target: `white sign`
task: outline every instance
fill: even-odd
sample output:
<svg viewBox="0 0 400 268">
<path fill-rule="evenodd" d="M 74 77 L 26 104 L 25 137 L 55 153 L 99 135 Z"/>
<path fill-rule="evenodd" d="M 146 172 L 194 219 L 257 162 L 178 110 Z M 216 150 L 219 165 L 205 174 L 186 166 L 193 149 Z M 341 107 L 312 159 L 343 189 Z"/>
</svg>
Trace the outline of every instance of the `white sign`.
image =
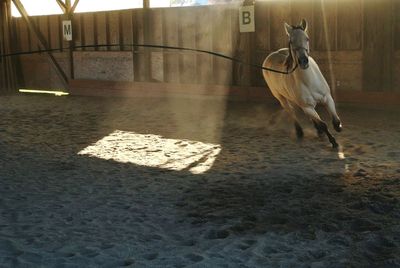
<svg viewBox="0 0 400 268">
<path fill-rule="evenodd" d="M 63 30 L 62 28 L 64 39 L 67 41 L 72 41 L 72 25 L 71 20 L 64 20 L 63 19 L 62 24 Z"/>
<path fill-rule="evenodd" d="M 254 5 L 250 5 L 252 6 L 244 6 L 239 8 L 239 20 L 240 32 L 255 32 L 254 12 Z"/>
</svg>

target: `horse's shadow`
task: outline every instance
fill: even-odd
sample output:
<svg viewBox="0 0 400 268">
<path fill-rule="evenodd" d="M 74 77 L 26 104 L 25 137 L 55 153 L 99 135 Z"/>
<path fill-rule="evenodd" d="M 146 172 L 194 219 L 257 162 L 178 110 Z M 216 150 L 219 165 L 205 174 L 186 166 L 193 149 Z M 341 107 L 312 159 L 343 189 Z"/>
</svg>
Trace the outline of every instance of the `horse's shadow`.
<svg viewBox="0 0 400 268">
<path fill-rule="evenodd" d="M 223 149 L 210 171 L 202 175 L 206 183 L 198 184 L 195 190 L 184 193 L 182 199 L 187 205 L 183 212 L 194 222 L 206 222 L 219 223 L 223 226 L 229 226 L 229 231 L 234 234 L 253 233 L 264 233 L 268 231 L 298 231 L 306 235 L 315 235 L 315 230 L 321 230 L 329 232 L 343 230 L 350 227 L 355 217 L 347 211 L 347 203 L 357 202 L 360 197 L 357 193 L 347 193 L 344 173 L 345 165 L 343 161 L 337 158 L 337 152 L 322 149 L 320 153 L 314 153 L 311 160 L 309 155 L 311 148 L 304 148 L 308 144 L 298 144 L 288 138 L 283 144 L 259 146 L 258 151 L 254 145 L 244 142 L 245 146 L 241 146 L 237 140 L 230 146 L 226 139 L 223 145 Z M 320 169 L 307 162 L 323 165 L 330 161 L 331 168 Z M 298 149 L 285 150 L 290 145 Z M 250 136 L 258 134 L 249 132 Z M 246 139 L 243 134 L 241 139 Z"/>
</svg>

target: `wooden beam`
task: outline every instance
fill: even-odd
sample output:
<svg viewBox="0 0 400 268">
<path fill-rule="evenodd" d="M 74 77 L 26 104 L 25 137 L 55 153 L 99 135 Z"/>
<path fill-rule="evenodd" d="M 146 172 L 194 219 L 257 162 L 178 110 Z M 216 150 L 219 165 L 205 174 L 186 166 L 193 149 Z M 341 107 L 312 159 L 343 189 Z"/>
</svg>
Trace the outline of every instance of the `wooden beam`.
<svg viewBox="0 0 400 268">
<path fill-rule="evenodd" d="M 66 7 L 65 3 L 60 0 L 56 0 L 57 4 L 59 5 L 63 12 L 64 13 L 66 13 Z"/>
<path fill-rule="evenodd" d="M 66 11 L 64 14 L 65 18 L 73 23 L 73 16 L 74 12 L 75 9 L 79 1 L 80 0 L 75 0 L 73 5 L 72 6 L 71 0 L 65 0 Z M 68 42 L 69 44 L 69 59 L 70 71 L 70 75 L 71 79 L 74 79 L 74 67 L 73 50 L 74 44 L 75 46 L 74 40 Z M 74 28 L 74 24 L 73 24 L 73 28 Z"/>
<path fill-rule="evenodd" d="M 38 28 L 31 20 L 20 0 L 12 0 L 19 12 L 22 16 L 27 24 L 28 27 L 36 36 L 42 49 L 47 50 L 49 49 L 48 44 L 46 40 Z M 68 87 L 68 79 L 66 75 L 63 70 L 54 57 L 51 52 L 46 52 L 48 56 L 51 63 L 60 77 L 63 83 Z"/>
<path fill-rule="evenodd" d="M 75 0 L 75 1 L 71 8 L 70 13 L 73 14 L 74 13 L 77 6 L 79 2 L 79 0 Z"/>
</svg>

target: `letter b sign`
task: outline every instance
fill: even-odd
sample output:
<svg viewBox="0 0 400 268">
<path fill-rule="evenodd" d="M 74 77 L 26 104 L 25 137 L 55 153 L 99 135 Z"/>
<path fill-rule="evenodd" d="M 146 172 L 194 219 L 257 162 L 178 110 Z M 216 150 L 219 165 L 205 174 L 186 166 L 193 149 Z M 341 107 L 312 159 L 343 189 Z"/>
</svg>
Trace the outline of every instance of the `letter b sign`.
<svg viewBox="0 0 400 268">
<path fill-rule="evenodd" d="M 239 9 L 239 20 L 240 32 L 253 32 L 255 31 L 254 14 L 254 6 L 244 6 Z"/>
</svg>

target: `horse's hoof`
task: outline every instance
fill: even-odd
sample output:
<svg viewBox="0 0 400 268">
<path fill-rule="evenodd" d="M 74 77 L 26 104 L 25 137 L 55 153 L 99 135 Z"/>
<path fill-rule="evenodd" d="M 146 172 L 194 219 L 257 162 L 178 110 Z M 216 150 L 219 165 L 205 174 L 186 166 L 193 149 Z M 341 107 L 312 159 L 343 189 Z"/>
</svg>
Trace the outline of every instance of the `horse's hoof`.
<svg viewBox="0 0 400 268">
<path fill-rule="evenodd" d="M 334 119 L 333 124 L 333 126 L 335 130 L 335 131 L 340 132 L 342 131 L 342 125 L 340 121 L 335 121 Z"/>
</svg>

